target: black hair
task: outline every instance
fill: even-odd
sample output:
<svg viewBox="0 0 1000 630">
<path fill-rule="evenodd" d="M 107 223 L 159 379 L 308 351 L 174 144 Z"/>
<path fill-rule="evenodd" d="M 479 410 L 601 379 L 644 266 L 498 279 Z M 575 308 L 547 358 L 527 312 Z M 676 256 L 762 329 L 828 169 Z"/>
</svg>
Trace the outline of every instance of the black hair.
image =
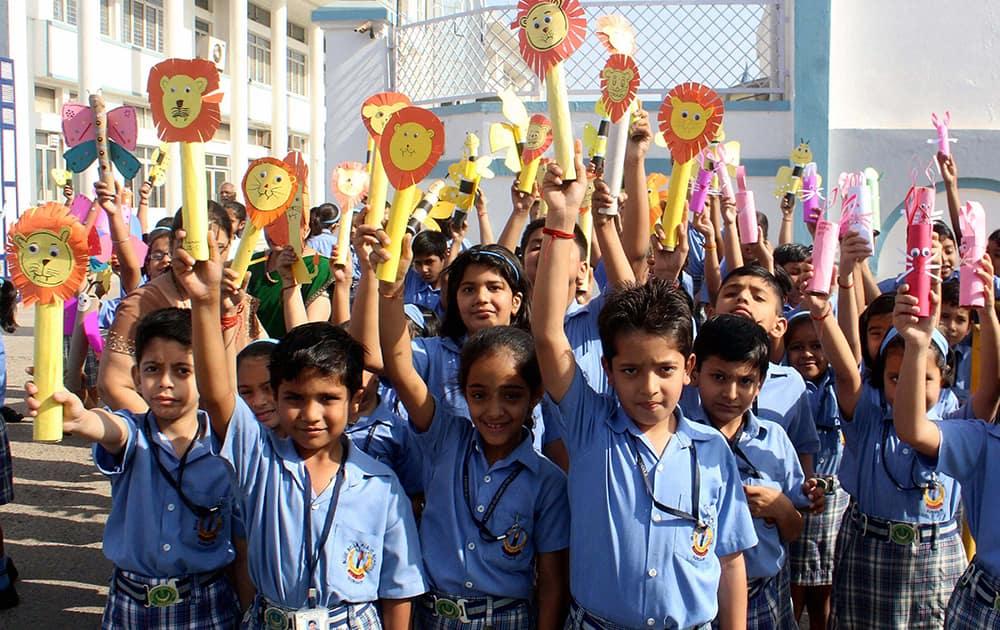
<svg viewBox="0 0 1000 630">
<path fill-rule="evenodd" d="M 884 392 L 884 375 L 887 357 L 890 351 L 894 349 L 904 349 L 905 341 L 901 335 L 896 335 L 886 346 L 874 360 L 869 378 L 869 384 L 874 388 Z M 951 387 L 951 376 L 952 372 L 949 361 L 949 356 L 942 355 L 936 343 L 931 343 L 930 346 L 934 356 L 937 367 L 941 370 L 942 380 L 941 384 L 942 388 Z M 953 355 L 950 351 L 947 355 Z"/>
<path fill-rule="evenodd" d="M 441 327 L 441 320 L 434 310 L 419 304 L 413 304 L 419 310 L 423 318 L 423 324 L 422 326 L 408 317 L 407 320 L 408 328 L 411 338 L 424 337 L 435 337 L 440 335 Z"/>
<path fill-rule="evenodd" d="M 893 313 L 895 302 L 895 291 L 889 293 L 885 293 L 872 300 L 859 317 L 859 334 L 861 341 L 861 347 L 863 364 L 872 371 L 873 369 L 876 357 L 869 356 L 868 350 L 868 346 L 866 342 L 869 324 L 872 317 Z"/>
<path fill-rule="evenodd" d="M 413 256 L 414 258 L 432 256 L 437 256 L 443 260 L 446 260 L 448 251 L 448 238 L 444 233 L 431 230 L 423 230 L 413 237 L 411 244 Z"/>
<path fill-rule="evenodd" d="M 518 246 L 518 257 L 523 263 L 529 240 L 535 232 L 545 227 L 545 216 L 536 219 L 528 223 L 523 232 L 521 240 Z M 578 224 L 575 224 L 573 230 L 574 235 L 573 239 L 579 250 L 581 261 L 588 262 L 587 257 L 587 239 Z"/>
<path fill-rule="evenodd" d="M 988 237 L 988 241 L 998 244 L 1000 244 L 1000 228 L 990 233 Z"/>
<path fill-rule="evenodd" d="M 173 231 L 171 225 L 173 219 L 163 219 L 151 230 L 143 236 L 143 241 L 148 245 L 158 238 L 167 237 L 172 237 Z M 159 225 L 165 221 L 166 221 L 168 225 Z"/>
<path fill-rule="evenodd" d="M 947 280 L 941 284 L 941 304 L 953 307 L 960 307 L 960 280 L 956 278 L 957 279 Z"/>
<path fill-rule="evenodd" d="M 336 205 L 326 202 L 310 210 L 309 227 L 309 237 L 311 238 L 320 234 L 334 222 L 340 218 L 340 210 Z"/>
<path fill-rule="evenodd" d="M 144 351 L 153 340 L 159 339 L 176 342 L 187 348 L 192 348 L 192 321 L 190 309 L 185 309 L 170 307 L 153 311 L 142 317 L 138 323 L 135 335 L 135 360 L 137 364 L 141 363 Z"/>
<path fill-rule="evenodd" d="M 224 207 L 212 200 L 208 200 L 207 204 L 208 218 L 208 226 L 217 226 L 221 232 L 225 234 L 230 242 L 233 236 L 232 225 L 229 217 Z M 172 234 L 174 234 L 180 229 L 185 229 L 183 225 L 183 215 L 180 208 L 175 214 L 171 224 Z"/>
<path fill-rule="evenodd" d="M 16 287 L 10 279 L 4 278 L 0 280 L 0 327 L 4 332 L 11 333 L 16 332 L 18 325 L 15 318 L 15 312 L 18 299 L 18 291 Z"/>
<path fill-rule="evenodd" d="M 798 316 L 796 313 L 796 316 L 788 317 L 787 324 L 783 337 L 783 338 L 787 347 L 788 341 L 793 331 L 804 325 L 808 325 L 812 327 L 811 319 L 806 316 Z"/>
<path fill-rule="evenodd" d="M 241 203 L 235 200 L 231 200 L 223 203 L 222 206 L 228 213 L 228 210 L 233 210 L 236 217 L 239 222 L 244 222 L 247 218 L 247 214 L 246 207 Z"/>
<path fill-rule="evenodd" d="M 525 330 L 509 326 L 496 326 L 482 329 L 470 336 L 462 347 L 459 366 L 458 381 L 461 392 L 465 395 L 469 374 L 472 367 L 478 359 L 502 353 L 507 354 L 513 360 L 517 374 L 526 382 L 533 396 L 541 394 L 542 388 L 542 380 L 533 337 Z M 530 411 L 524 421 L 524 426 L 531 430 L 534 424 Z"/>
<path fill-rule="evenodd" d="M 812 254 L 811 248 L 805 245 L 798 243 L 784 243 L 775 248 L 773 252 L 774 263 L 776 267 L 782 266 L 789 263 L 795 263 L 808 262 Z"/>
<path fill-rule="evenodd" d="M 662 337 L 686 358 L 692 352 L 693 326 L 691 310 L 683 291 L 662 280 L 654 278 L 642 285 L 629 284 L 612 292 L 598 315 L 598 329 L 605 359 L 609 364 L 617 353 L 616 341 L 620 336 L 633 333 L 643 333 Z"/>
<path fill-rule="evenodd" d="M 764 241 L 768 241 L 769 222 L 767 217 L 763 212 L 758 211 L 756 213 L 757 217 L 757 221 L 758 227 L 762 229 Z M 755 240 L 757 235 L 754 235 Z"/>
<path fill-rule="evenodd" d="M 475 246 L 464 251 L 447 267 L 447 290 L 446 311 L 440 335 L 449 337 L 457 342 L 468 332 L 457 306 L 457 294 L 465 272 L 472 264 L 486 267 L 498 273 L 508 285 L 514 295 L 521 294 L 521 303 L 517 313 L 511 317 L 511 325 L 527 330 L 530 325 L 530 288 L 522 266 L 509 250 L 499 245 L 491 244 Z M 452 245 L 459 246 L 459 242 Z"/>
<path fill-rule="evenodd" d="M 762 279 L 772 291 L 777 299 L 775 304 L 776 312 L 780 315 L 783 311 L 783 305 L 787 297 L 788 292 L 791 286 L 791 282 L 786 273 L 780 267 L 776 267 L 776 272 L 772 273 L 762 266 L 754 264 L 740 266 L 728 272 L 721 284 L 716 299 L 721 295 L 724 288 L 729 281 L 734 278 L 751 277 Z"/>
<path fill-rule="evenodd" d="M 947 224 L 940 220 L 935 220 L 932 226 L 932 229 L 934 233 L 938 234 L 940 240 L 946 240 L 956 241 L 955 236 L 951 228 Z"/>
<path fill-rule="evenodd" d="M 236 363 L 237 371 L 243 361 L 256 358 L 264 358 L 270 361 L 276 346 L 275 342 L 268 340 L 257 340 L 244 347 L 236 356 Z"/>
<path fill-rule="evenodd" d="M 765 380 L 770 364 L 770 340 L 765 330 L 753 321 L 741 316 L 730 314 L 721 314 L 711 318 L 700 328 L 693 345 L 693 352 L 696 358 L 696 369 L 700 370 L 705 360 L 711 357 L 716 357 L 726 362 L 748 364 L 753 367 L 761 383 Z"/>
<path fill-rule="evenodd" d="M 328 322 L 311 322 L 296 327 L 286 333 L 275 347 L 271 356 L 270 375 L 272 390 L 277 393 L 281 383 L 294 380 L 307 371 L 314 372 L 321 377 L 338 377 L 352 395 L 361 389 L 364 366 L 365 349 L 343 329 Z"/>
</svg>

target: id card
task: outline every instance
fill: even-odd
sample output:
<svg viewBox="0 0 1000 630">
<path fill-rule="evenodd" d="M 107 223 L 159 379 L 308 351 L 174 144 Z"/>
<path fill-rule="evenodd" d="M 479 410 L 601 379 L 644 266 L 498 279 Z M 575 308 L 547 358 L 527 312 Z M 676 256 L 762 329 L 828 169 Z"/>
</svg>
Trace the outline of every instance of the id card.
<svg viewBox="0 0 1000 630">
<path fill-rule="evenodd" d="M 328 626 L 329 612 L 326 608 L 317 608 L 313 609 L 308 609 L 300 610 L 294 613 L 294 626 L 295 630 L 327 630 Z"/>
</svg>

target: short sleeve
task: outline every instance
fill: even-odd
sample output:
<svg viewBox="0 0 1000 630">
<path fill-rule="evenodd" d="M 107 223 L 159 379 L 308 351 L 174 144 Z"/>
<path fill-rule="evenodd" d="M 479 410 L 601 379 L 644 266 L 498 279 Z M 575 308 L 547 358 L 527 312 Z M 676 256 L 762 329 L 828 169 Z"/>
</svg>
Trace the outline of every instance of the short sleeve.
<svg viewBox="0 0 1000 630">
<path fill-rule="evenodd" d="M 809 401 L 808 390 L 804 388 L 791 409 L 791 417 L 788 424 L 788 435 L 797 453 L 812 454 L 818 452 L 820 443 Z"/>
<path fill-rule="evenodd" d="M 749 509 L 742 486 L 736 461 L 732 453 L 723 453 L 723 460 L 719 465 L 724 476 L 722 493 L 720 498 L 718 516 L 716 555 L 720 557 L 743 551 L 756 545 L 758 541 Z"/>
<path fill-rule="evenodd" d="M 235 404 L 224 441 L 219 455 L 231 463 L 236 474 L 236 479 L 242 493 L 246 496 L 254 495 L 254 486 L 258 469 L 261 463 L 269 430 L 260 423 L 240 396 L 235 396 Z"/>
<path fill-rule="evenodd" d="M 383 559 L 379 585 L 379 597 L 385 599 L 404 599 L 419 595 L 427 591 L 422 569 L 422 558 L 417 530 L 410 503 L 398 481 L 392 477 L 390 495 L 388 501 L 387 525 L 383 545 Z"/>
<path fill-rule="evenodd" d="M 125 472 L 133 459 L 137 447 L 138 431 L 135 421 L 125 410 L 113 413 L 125 421 L 128 428 L 128 434 L 126 443 L 120 457 L 111 453 L 99 443 L 94 443 L 92 448 L 93 458 L 96 466 L 100 472 L 108 476 L 116 476 Z"/>
<path fill-rule="evenodd" d="M 582 448 L 591 441 L 600 423 L 608 419 L 616 408 L 613 397 L 600 395 L 589 385 L 579 366 L 577 364 L 571 385 L 558 405 L 559 411 L 558 418 L 563 439 L 570 451 Z"/>
<path fill-rule="evenodd" d="M 413 363 L 414 368 L 425 382 L 428 380 L 432 359 L 431 355 L 434 354 L 434 349 L 428 344 L 428 338 L 418 338 L 411 340 L 411 344 Z"/>
<path fill-rule="evenodd" d="M 432 458 L 438 455 L 444 448 L 458 440 L 463 428 L 463 424 L 471 427 L 471 423 L 468 419 L 456 417 L 448 412 L 441 403 L 435 400 L 435 411 L 429 430 L 420 433 L 410 422 L 410 427 L 415 440 L 427 458 Z"/>
<path fill-rule="evenodd" d="M 535 518 L 535 547 L 539 553 L 545 553 L 557 551 L 568 548 L 570 527 L 568 494 L 566 477 L 561 470 L 557 470 L 555 465 L 543 461 L 540 467 L 549 474 L 544 478 L 538 498 L 538 503 Z"/>
<path fill-rule="evenodd" d="M 943 420 L 936 423 L 941 435 L 938 458 L 936 467 L 938 471 L 960 480 L 967 479 L 975 474 L 977 467 L 982 466 L 986 456 L 986 447 L 990 439 L 989 433 L 989 425 L 979 420 Z"/>
</svg>

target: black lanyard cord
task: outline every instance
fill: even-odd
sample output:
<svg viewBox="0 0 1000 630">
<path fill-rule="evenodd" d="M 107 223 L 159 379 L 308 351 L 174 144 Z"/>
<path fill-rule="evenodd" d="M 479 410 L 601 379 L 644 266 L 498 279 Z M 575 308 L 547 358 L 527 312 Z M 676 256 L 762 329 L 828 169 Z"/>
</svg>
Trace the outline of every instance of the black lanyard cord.
<svg viewBox="0 0 1000 630">
<path fill-rule="evenodd" d="M 163 464 L 156 450 L 164 450 L 153 438 L 151 427 L 151 414 L 147 411 L 143 423 L 143 429 L 151 450 L 153 458 L 163 476 L 174 489 L 185 506 L 193 513 L 200 518 L 210 516 L 219 512 L 222 507 L 218 505 L 210 508 L 195 504 L 184 493 L 182 485 L 188 457 L 196 442 L 201 431 L 200 422 L 189 444 L 179 460 L 178 469 L 178 476 L 176 480 Z"/>
<path fill-rule="evenodd" d="M 312 534 L 312 513 L 315 501 L 312 496 L 313 490 L 310 476 L 307 467 L 304 487 L 304 527 L 306 562 L 306 566 L 309 582 L 310 599 L 314 599 L 316 586 L 316 569 L 331 532 L 335 514 L 339 503 L 339 497 L 345 477 L 345 467 L 348 450 L 348 443 L 346 437 L 341 435 L 342 451 L 339 469 L 336 476 L 324 525 L 317 544 L 313 545 Z M 310 601 L 310 606 L 314 606 L 316 602 Z"/>
<path fill-rule="evenodd" d="M 739 436 L 738 434 L 730 444 L 730 448 L 736 457 L 743 460 L 749 467 L 745 472 L 755 479 L 764 479 L 764 475 L 759 470 L 740 447 L 738 443 Z"/>
<path fill-rule="evenodd" d="M 638 440 L 631 433 L 627 433 L 634 447 L 637 466 L 641 474 L 647 492 L 653 504 L 658 510 L 688 521 L 694 522 L 699 530 L 704 529 L 708 526 L 696 515 L 679 509 L 664 505 L 656 499 L 648 477 L 648 470 L 640 453 Z M 692 440 L 689 447 L 690 454 L 692 485 L 691 493 L 693 510 L 700 511 L 700 475 L 695 444 Z"/>
<path fill-rule="evenodd" d="M 470 517 L 479 530 L 480 536 L 484 541 L 493 542 L 498 542 L 507 538 L 507 533 L 500 536 L 495 535 L 486 525 L 499 503 L 502 497 L 512 483 L 525 468 L 522 462 L 515 462 L 515 468 L 503 481 L 485 511 L 481 520 L 477 518 L 473 509 L 470 496 L 469 467 L 472 451 L 472 439 L 466 449 L 463 467 L 463 492 L 465 501 Z"/>
<path fill-rule="evenodd" d="M 889 478 L 897 488 L 902 491 L 915 490 L 920 491 L 924 491 L 936 485 L 936 473 L 932 482 L 922 483 L 918 482 L 914 475 L 914 470 L 917 462 L 915 457 L 911 460 L 910 469 L 910 480 L 913 485 L 906 487 L 901 484 L 892 473 L 889 468 L 887 461 L 889 431 L 892 425 L 891 419 L 883 420 L 883 427 L 881 439 L 881 458 L 884 471 Z"/>
</svg>

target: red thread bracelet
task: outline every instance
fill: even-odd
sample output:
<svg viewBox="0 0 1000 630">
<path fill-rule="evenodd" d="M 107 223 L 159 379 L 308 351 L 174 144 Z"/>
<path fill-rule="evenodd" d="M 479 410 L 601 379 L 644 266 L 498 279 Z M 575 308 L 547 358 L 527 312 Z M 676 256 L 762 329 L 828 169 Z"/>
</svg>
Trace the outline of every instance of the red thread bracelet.
<svg viewBox="0 0 1000 630">
<path fill-rule="evenodd" d="M 553 238 L 570 240 L 575 238 L 575 235 L 571 232 L 567 232 L 547 227 L 543 227 L 542 232 L 545 235 L 549 235 L 553 237 Z"/>
</svg>

